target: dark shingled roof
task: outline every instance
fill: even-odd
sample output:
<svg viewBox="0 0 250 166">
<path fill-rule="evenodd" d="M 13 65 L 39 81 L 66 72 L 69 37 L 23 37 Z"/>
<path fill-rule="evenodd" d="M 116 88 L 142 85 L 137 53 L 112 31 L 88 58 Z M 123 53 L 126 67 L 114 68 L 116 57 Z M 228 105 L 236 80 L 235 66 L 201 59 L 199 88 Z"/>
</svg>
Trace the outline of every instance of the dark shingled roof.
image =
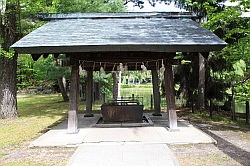
<svg viewBox="0 0 250 166">
<path fill-rule="evenodd" d="M 37 17 L 45 21 L 55 20 L 64 19 L 96 19 L 115 18 L 198 18 L 196 15 L 190 12 L 123 12 L 121 13 L 81 13 L 61 14 L 38 14 Z"/>
<path fill-rule="evenodd" d="M 215 35 L 194 21 L 186 18 L 173 19 L 159 18 L 155 17 L 151 18 L 128 18 L 130 17 L 122 18 L 78 18 L 72 17 L 69 19 L 54 19 L 26 36 L 11 46 L 19 53 L 39 54 L 50 53 L 63 53 L 86 52 L 101 52 L 124 51 L 134 51 L 157 52 L 202 52 L 217 51 L 226 46 L 226 43 L 220 39 Z"/>
</svg>

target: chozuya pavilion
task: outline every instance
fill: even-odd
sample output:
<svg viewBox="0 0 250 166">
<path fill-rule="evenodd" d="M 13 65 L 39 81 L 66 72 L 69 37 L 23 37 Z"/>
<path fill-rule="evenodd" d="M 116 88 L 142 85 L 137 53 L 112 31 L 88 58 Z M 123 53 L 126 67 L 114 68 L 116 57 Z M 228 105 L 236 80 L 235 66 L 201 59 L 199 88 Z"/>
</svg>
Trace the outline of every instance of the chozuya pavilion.
<svg viewBox="0 0 250 166">
<path fill-rule="evenodd" d="M 77 116 L 78 108 L 79 66 L 82 65 L 87 72 L 88 77 L 87 80 L 86 105 L 86 116 L 92 116 L 92 93 L 93 71 L 99 71 L 100 67 L 104 67 L 106 71 L 112 71 L 120 63 L 128 65 L 129 70 L 140 70 L 141 63 L 152 71 L 154 99 L 156 112 L 160 112 L 160 99 L 157 72 L 163 61 L 165 68 L 165 73 L 164 75 L 166 94 L 168 117 L 168 126 L 171 131 L 177 129 L 177 120 L 172 66 L 175 62 L 173 58 L 177 52 L 191 53 L 195 56 L 203 56 L 206 58 L 210 51 L 218 51 L 225 47 L 226 43 L 196 22 L 197 17 L 189 13 L 86 13 L 82 14 L 57 14 L 39 15 L 41 19 L 49 22 L 35 30 L 11 46 L 18 54 L 31 54 L 35 61 L 42 55 L 45 57 L 52 53 L 56 57 L 60 54 L 65 54 L 70 58 L 71 72 L 70 99 L 68 118 L 68 133 L 77 133 L 78 129 L 78 120 Z"/>
</svg>

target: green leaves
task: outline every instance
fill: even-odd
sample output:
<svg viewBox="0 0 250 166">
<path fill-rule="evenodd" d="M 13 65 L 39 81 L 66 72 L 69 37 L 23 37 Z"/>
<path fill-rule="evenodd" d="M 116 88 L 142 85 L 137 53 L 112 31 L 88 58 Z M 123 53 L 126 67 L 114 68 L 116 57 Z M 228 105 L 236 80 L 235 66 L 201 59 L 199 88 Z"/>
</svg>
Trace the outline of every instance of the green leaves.
<svg viewBox="0 0 250 166">
<path fill-rule="evenodd" d="M 14 55 L 14 51 L 12 48 L 10 51 L 6 51 L 0 47 L 0 56 L 2 56 L 8 58 L 12 58 Z"/>
<path fill-rule="evenodd" d="M 246 65 L 245 61 L 241 60 L 237 61 L 237 62 L 233 64 L 233 66 L 234 72 L 233 70 L 234 74 L 234 75 L 239 76 L 244 76 L 244 72 L 246 71 Z"/>
<path fill-rule="evenodd" d="M 214 79 L 220 79 L 221 82 L 225 80 L 228 84 L 234 81 L 236 82 L 235 87 L 236 92 L 236 96 L 241 100 L 245 101 L 250 99 L 249 90 L 250 92 L 250 84 L 249 80 L 250 76 L 250 23 L 249 19 L 243 18 L 241 16 L 242 12 L 243 12 L 250 7 L 249 5 L 250 1 L 248 0 L 243 0 L 239 2 L 239 5 L 232 7 L 219 8 L 218 6 L 211 5 L 211 3 L 205 3 L 208 21 L 202 24 L 228 43 L 228 46 L 223 49 L 222 51 L 213 53 L 213 57 L 209 59 L 211 67 L 213 71 L 212 72 Z"/>
<path fill-rule="evenodd" d="M 52 6 L 49 8 L 54 10 L 52 11 L 58 13 L 63 13 L 82 12 L 113 12 L 124 11 L 123 1 L 121 0 L 115 0 L 104 2 L 106 1 L 100 0 L 70 0 L 72 1 L 64 0 L 52 0 Z"/>
</svg>

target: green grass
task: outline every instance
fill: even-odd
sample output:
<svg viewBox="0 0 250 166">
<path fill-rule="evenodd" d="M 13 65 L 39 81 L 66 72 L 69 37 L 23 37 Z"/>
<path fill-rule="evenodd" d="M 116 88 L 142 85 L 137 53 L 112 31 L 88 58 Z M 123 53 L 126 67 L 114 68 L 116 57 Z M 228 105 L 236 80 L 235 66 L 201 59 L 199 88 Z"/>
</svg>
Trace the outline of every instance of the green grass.
<svg viewBox="0 0 250 166">
<path fill-rule="evenodd" d="M 1 152 L 0 150 L 0 157 L 2 157 L 8 155 L 6 152 Z"/>
<path fill-rule="evenodd" d="M 144 109 L 149 109 L 151 105 L 150 106 L 151 95 L 153 94 L 152 90 L 152 86 L 151 88 L 145 87 L 147 88 L 143 87 L 134 87 L 130 88 L 121 88 L 121 96 L 126 97 L 132 97 L 132 94 L 134 94 L 135 98 L 140 97 L 144 97 L 142 98 L 138 98 L 138 100 L 144 104 Z"/>
<path fill-rule="evenodd" d="M 152 87 L 152 84 L 122 84 L 121 86 L 122 90 L 124 88 L 143 88 L 143 89 L 147 88 L 152 89 L 153 85 Z"/>
<path fill-rule="evenodd" d="M 246 107 L 245 103 L 235 103 L 235 111 L 238 113 L 246 113 Z"/>
<path fill-rule="evenodd" d="M 46 130 L 50 126 L 60 120 L 65 118 L 68 110 L 68 102 L 62 102 L 62 97 L 57 94 L 55 95 L 30 95 L 23 97 L 18 98 L 18 109 L 19 117 L 14 119 L 0 119 L 0 148 L 16 147 L 20 146 L 23 142 L 28 141 L 42 134 L 42 131 Z"/>
<path fill-rule="evenodd" d="M 138 97 L 139 97 L 138 100 L 143 103 L 144 107 L 144 109 L 149 110 L 151 109 L 151 95 L 153 95 L 153 88 L 151 84 L 143 84 L 139 85 L 130 85 L 122 86 L 121 91 L 121 96 L 124 97 L 132 97 L 132 94 L 134 94 L 135 98 Z M 167 98 L 163 97 L 161 99 L 161 105 L 162 109 L 166 108 L 166 99 Z"/>
<path fill-rule="evenodd" d="M 48 163 L 43 162 L 39 161 L 29 160 L 26 159 L 22 160 L 18 160 L 13 162 L 7 163 L 6 163 L 0 166 L 48 166 Z M 52 166 L 52 164 L 50 165 Z"/>
</svg>

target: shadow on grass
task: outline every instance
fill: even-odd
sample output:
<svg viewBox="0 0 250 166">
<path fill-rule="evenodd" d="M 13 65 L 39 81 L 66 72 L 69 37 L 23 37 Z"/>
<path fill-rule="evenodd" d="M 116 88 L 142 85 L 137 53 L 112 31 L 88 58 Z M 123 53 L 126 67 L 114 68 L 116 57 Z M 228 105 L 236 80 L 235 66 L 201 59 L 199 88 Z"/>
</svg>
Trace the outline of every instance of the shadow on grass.
<svg viewBox="0 0 250 166">
<path fill-rule="evenodd" d="M 36 106 L 38 107 L 27 108 L 31 110 L 26 111 L 23 111 L 20 113 L 20 117 L 44 117 L 53 118 L 57 116 L 65 116 L 67 112 L 67 106 L 65 106 L 65 108 L 60 107 L 56 108 L 52 104 L 52 106 L 50 105 L 45 108 L 41 106 L 42 107 Z"/>
<path fill-rule="evenodd" d="M 68 106 L 68 102 L 64 102 L 61 98 L 60 96 L 54 95 L 31 95 L 27 97 L 22 99 L 19 99 L 18 104 L 18 109 L 20 117 L 46 117 L 53 118 L 56 116 L 65 116 L 66 112 L 67 114 Z"/>
<path fill-rule="evenodd" d="M 191 113 L 191 111 L 187 109 L 187 111 L 184 111 L 178 112 L 178 117 L 182 117 L 181 118 L 191 122 L 195 122 L 197 124 L 204 124 L 204 125 L 209 127 L 209 129 L 214 130 L 219 130 L 228 131 L 226 130 L 240 131 L 245 133 L 250 131 L 250 124 L 245 124 L 245 120 L 243 119 L 239 119 L 236 121 L 231 121 L 231 119 L 230 115 L 224 114 L 223 113 L 223 112 L 218 113 L 214 113 L 214 115 L 212 119 L 210 119 L 208 111 L 206 111 L 202 113 Z"/>
<path fill-rule="evenodd" d="M 222 152 L 226 154 L 239 163 L 244 166 L 249 166 L 250 160 L 250 154 L 249 152 L 242 149 L 231 143 L 219 136 L 206 129 L 202 128 L 203 131 L 212 137 L 218 142 L 217 146 Z"/>
</svg>

